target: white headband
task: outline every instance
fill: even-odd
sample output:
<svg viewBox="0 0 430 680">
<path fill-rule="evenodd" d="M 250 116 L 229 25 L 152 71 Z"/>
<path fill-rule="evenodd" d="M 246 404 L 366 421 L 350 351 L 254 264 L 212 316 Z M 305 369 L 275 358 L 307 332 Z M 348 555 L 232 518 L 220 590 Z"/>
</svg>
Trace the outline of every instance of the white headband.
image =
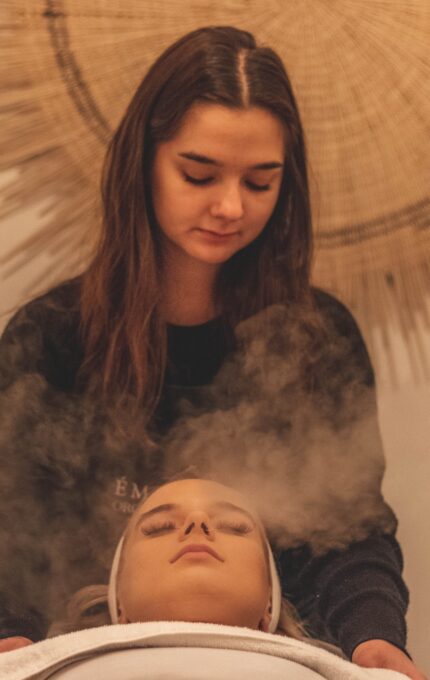
<svg viewBox="0 0 430 680">
<path fill-rule="evenodd" d="M 272 551 L 270 545 L 266 539 L 269 558 L 270 577 L 272 593 L 271 612 L 271 616 L 268 633 L 275 633 L 277 629 L 280 615 L 282 595 L 280 581 Z M 117 546 L 112 564 L 110 575 L 108 590 L 108 604 L 110 616 L 113 624 L 118 623 L 117 583 L 117 577 L 119 564 L 124 540 L 124 536 L 122 536 Z"/>
</svg>

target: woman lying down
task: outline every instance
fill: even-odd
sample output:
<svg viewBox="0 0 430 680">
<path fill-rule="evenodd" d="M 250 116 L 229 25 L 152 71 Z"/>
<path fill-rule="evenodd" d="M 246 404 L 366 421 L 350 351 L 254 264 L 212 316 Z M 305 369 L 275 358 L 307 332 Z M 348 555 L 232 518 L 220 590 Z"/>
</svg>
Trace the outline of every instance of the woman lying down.
<svg viewBox="0 0 430 680">
<path fill-rule="evenodd" d="M 281 599 L 281 591 L 272 553 L 259 518 L 246 498 L 235 490 L 212 481 L 189 479 L 165 484 L 152 493 L 135 511 L 117 548 L 112 567 L 109 587 L 103 589 L 108 601 L 110 620 L 97 626 L 58 636 L 0 656 L 0 678 L 11 680 L 94 680 L 154 680 L 165 678 L 172 680 L 221 680 L 225 679 L 314 680 L 325 678 L 331 680 L 405 680 L 406 676 L 386 669 L 364 669 L 348 661 L 337 648 L 308 638 L 289 604 Z M 90 588 L 79 593 L 80 610 L 95 603 L 101 592 Z"/>
</svg>

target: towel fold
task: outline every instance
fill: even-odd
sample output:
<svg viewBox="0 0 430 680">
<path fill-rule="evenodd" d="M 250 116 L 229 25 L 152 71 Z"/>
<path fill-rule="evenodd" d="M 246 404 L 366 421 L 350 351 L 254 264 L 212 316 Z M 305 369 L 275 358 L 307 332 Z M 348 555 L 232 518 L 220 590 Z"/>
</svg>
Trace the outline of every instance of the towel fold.
<svg viewBox="0 0 430 680">
<path fill-rule="evenodd" d="M 313 671 L 326 680 L 408 680 L 404 674 L 384 669 L 364 669 L 343 658 L 333 647 L 331 651 L 317 643 L 299 641 L 288 637 L 265 633 L 246 628 L 204 623 L 172 622 L 150 622 L 143 623 L 111 625 L 74 632 L 49 639 L 21 649 L 0 654 L 0 680 L 45 680 L 60 671 L 77 662 L 83 662 L 98 657 L 104 680 L 109 680 L 109 664 L 103 665 L 103 657 L 111 652 L 128 649 L 161 648 L 208 648 L 223 651 L 232 650 L 256 653 L 296 663 L 305 669 Z M 219 676 L 220 680 L 229 679 L 242 680 L 237 673 L 225 675 L 225 667 Z M 127 680 L 126 655 L 122 653 L 122 679 Z M 200 677 L 205 680 L 207 664 L 202 663 Z M 175 680 L 175 666 L 172 665 L 171 680 Z M 142 665 L 142 678 L 149 678 Z M 197 659 L 205 659 L 201 652 Z M 182 679 L 183 674 L 177 674 Z"/>
</svg>

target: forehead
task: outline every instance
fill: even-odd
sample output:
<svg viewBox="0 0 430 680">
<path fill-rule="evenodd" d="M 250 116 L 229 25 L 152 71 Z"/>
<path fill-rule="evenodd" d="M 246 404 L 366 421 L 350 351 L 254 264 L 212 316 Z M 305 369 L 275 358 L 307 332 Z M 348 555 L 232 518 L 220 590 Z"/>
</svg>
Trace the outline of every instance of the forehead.
<svg viewBox="0 0 430 680">
<path fill-rule="evenodd" d="M 158 489 L 139 507 L 138 512 L 140 513 L 148 511 L 162 504 L 174 503 L 180 506 L 185 510 L 202 509 L 208 508 L 212 505 L 221 501 L 231 503 L 243 509 L 256 516 L 256 514 L 248 500 L 239 492 L 234 489 L 212 481 L 206 480 L 190 479 L 188 480 L 180 480 L 166 484 Z"/>
<path fill-rule="evenodd" d="M 257 107 L 243 110 L 229 108 L 221 105 L 197 103 L 190 107 L 183 119 L 180 129 L 172 139 L 165 145 L 173 151 L 185 151 L 192 149 L 217 160 L 224 164 L 236 164 L 247 167 L 263 162 L 276 160 L 282 163 L 285 155 L 285 128 L 281 121 L 267 110 Z"/>
</svg>

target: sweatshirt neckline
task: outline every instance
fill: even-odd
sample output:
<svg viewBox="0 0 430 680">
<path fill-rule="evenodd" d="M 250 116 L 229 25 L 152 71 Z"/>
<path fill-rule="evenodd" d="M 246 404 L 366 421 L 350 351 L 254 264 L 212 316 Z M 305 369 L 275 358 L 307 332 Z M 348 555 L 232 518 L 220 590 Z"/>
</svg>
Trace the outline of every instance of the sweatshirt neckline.
<svg viewBox="0 0 430 680">
<path fill-rule="evenodd" d="M 167 323 L 168 330 L 176 331 L 181 332 L 189 332 L 207 329 L 218 325 L 221 321 L 221 316 L 217 316 L 207 321 L 199 324 L 184 325 L 178 324 Z"/>
</svg>

